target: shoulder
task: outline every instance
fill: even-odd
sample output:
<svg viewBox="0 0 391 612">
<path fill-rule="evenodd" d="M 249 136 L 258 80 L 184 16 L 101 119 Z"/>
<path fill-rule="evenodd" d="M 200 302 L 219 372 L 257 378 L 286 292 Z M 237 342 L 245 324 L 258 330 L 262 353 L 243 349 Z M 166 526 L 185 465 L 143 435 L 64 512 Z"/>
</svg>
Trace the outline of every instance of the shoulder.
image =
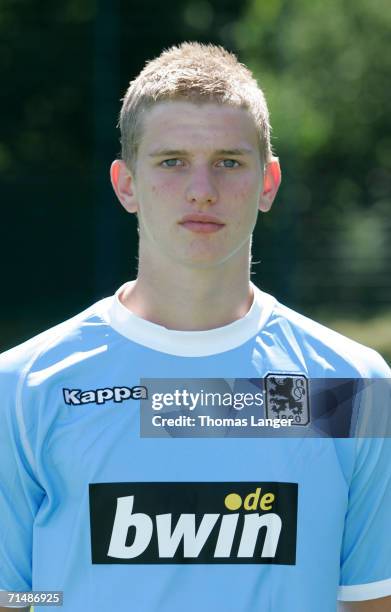
<svg viewBox="0 0 391 612">
<path fill-rule="evenodd" d="M 94 304 L 80 313 L 63 322 L 0 354 L 0 379 L 3 384 L 10 383 L 11 385 L 17 383 L 21 376 L 26 375 L 37 362 L 48 366 L 82 349 L 86 346 L 95 344 L 108 328 L 105 315 L 108 303 L 113 298 L 106 298 Z"/>
<path fill-rule="evenodd" d="M 276 339 L 284 344 L 285 348 L 295 355 L 299 361 L 304 361 L 313 375 L 337 377 L 383 378 L 391 375 L 390 369 L 384 360 L 376 351 L 353 340 L 303 315 L 276 301 L 265 329 L 274 334 Z"/>
</svg>

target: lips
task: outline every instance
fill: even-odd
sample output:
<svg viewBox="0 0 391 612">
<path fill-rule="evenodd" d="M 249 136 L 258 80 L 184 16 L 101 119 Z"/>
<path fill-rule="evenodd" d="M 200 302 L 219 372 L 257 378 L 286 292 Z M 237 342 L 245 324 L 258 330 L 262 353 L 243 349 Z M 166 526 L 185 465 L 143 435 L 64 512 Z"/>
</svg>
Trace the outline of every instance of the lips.
<svg viewBox="0 0 391 612">
<path fill-rule="evenodd" d="M 216 217 L 209 215 L 196 215 L 185 215 L 179 223 L 182 227 L 190 231 L 198 233 L 213 233 L 219 231 L 226 225 Z"/>
</svg>

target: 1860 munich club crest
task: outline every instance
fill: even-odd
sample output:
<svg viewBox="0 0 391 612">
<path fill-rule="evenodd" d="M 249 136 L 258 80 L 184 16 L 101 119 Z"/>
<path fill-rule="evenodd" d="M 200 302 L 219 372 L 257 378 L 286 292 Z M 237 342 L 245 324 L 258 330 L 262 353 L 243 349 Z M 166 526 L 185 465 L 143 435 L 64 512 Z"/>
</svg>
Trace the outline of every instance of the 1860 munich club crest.
<svg viewBox="0 0 391 612">
<path fill-rule="evenodd" d="M 265 378 L 265 404 L 266 418 L 292 419 L 292 425 L 304 426 L 309 424 L 310 420 L 310 415 L 308 389 L 308 380 L 303 374 L 293 374 L 269 373 Z"/>
</svg>

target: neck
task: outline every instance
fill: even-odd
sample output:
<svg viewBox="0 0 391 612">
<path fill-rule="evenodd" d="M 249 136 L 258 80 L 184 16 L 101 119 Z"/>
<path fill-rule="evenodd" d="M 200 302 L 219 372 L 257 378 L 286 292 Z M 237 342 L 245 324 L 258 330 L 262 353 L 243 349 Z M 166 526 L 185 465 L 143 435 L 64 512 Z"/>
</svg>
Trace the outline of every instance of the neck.
<svg viewBox="0 0 391 612">
<path fill-rule="evenodd" d="M 137 316 L 170 329 L 189 331 L 214 329 L 231 323 L 245 316 L 250 309 L 253 299 L 253 294 L 250 284 L 249 270 L 250 264 L 249 245 L 245 245 L 243 249 L 228 261 L 218 266 L 200 269 L 175 264 L 165 261 L 163 257 L 157 262 L 152 262 L 140 252 L 139 271 L 136 281 L 128 286 L 121 297 L 122 303 Z"/>
</svg>

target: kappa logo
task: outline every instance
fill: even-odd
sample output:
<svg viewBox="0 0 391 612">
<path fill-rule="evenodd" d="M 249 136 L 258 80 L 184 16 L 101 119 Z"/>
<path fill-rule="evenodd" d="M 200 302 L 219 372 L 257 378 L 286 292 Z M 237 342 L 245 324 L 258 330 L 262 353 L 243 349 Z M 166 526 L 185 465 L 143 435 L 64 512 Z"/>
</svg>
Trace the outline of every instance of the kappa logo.
<svg viewBox="0 0 391 612">
<path fill-rule="evenodd" d="M 90 512 L 92 559 L 93 564 L 150 564 L 185 563 L 222 564 L 295 564 L 297 520 L 297 493 L 298 487 L 296 483 L 263 483 L 257 482 L 241 483 L 106 483 L 90 485 Z"/>
<path fill-rule="evenodd" d="M 265 379 L 265 410 L 267 418 L 273 418 L 288 419 L 292 420 L 292 425 L 304 426 L 309 424 L 310 420 L 310 413 L 308 389 L 308 381 L 305 375 L 299 374 L 281 374 L 269 373 Z"/>
<path fill-rule="evenodd" d="M 83 391 L 79 389 L 71 389 L 63 388 L 63 395 L 65 403 L 69 405 L 76 405 L 94 403 L 99 404 L 103 404 L 109 401 L 113 401 L 119 403 L 130 399 L 135 400 L 148 399 L 148 395 L 147 388 L 143 386 L 138 386 L 130 387 L 122 386 L 120 387 L 109 387 L 100 389 Z"/>
</svg>

